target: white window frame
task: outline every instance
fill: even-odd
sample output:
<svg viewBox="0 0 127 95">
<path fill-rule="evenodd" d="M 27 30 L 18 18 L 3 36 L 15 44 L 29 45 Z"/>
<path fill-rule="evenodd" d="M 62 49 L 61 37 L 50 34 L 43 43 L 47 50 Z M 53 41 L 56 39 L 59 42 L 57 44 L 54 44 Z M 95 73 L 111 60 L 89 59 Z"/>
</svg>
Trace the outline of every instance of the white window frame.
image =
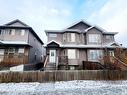
<svg viewBox="0 0 127 95">
<path fill-rule="evenodd" d="M 89 56 L 88 54 L 88 60 L 91 61 L 99 61 L 99 60 L 103 55 L 103 51 L 101 50 L 89 50 L 89 54 L 88 52 Z"/>
<path fill-rule="evenodd" d="M 76 49 L 68 49 L 68 59 L 76 59 Z"/>
<path fill-rule="evenodd" d="M 21 31 L 21 36 L 24 36 L 25 34 L 25 30 L 23 28 Z"/>
<path fill-rule="evenodd" d="M 15 29 L 10 29 L 9 32 L 10 32 L 9 35 L 13 35 L 11 36 L 15 35 Z"/>
<path fill-rule="evenodd" d="M 11 47 L 8 49 L 8 54 L 13 53 L 15 53 L 15 48 Z M 9 50 L 13 49 L 12 50 L 12 51 Z"/>
<path fill-rule="evenodd" d="M 18 51 L 18 53 L 24 53 L 25 49 L 24 51 L 24 48 L 19 48 Z"/>
<path fill-rule="evenodd" d="M 6 51 L 4 49 L 0 49 L 0 55 L 4 55 L 4 51 Z"/>
<path fill-rule="evenodd" d="M 112 39 L 115 38 L 111 35 L 106 35 L 106 39 Z"/>
<path fill-rule="evenodd" d="M 76 37 L 75 33 L 71 33 L 71 42 L 75 42 L 76 38 Z"/>
<path fill-rule="evenodd" d="M 70 66 L 70 70 L 75 70 L 75 66 Z"/>
<path fill-rule="evenodd" d="M 98 44 L 101 43 L 101 35 L 99 34 L 90 34 L 88 35 L 89 43 L 94 43 Z"/>
<path fill-rule="evenodd" d="M 109 56 L 114 56 L 114 51 L 112 50 L 110 51 L 109 52 Z"/>
</svg>

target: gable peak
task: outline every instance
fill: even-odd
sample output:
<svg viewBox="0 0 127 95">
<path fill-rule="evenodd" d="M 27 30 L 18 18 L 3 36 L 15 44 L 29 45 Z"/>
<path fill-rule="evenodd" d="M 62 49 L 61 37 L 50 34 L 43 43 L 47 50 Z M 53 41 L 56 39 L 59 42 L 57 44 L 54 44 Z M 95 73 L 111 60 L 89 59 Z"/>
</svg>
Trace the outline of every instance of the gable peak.
<svg viewBox="0 0 127 95">
<path fill-rule="evenodd" d="M 5 26 L 13 26 L 26 27 L 30 27 L 28 25 L 18 19 L 14 20 L 6 24 L 3 25 Z"/>
</svg>

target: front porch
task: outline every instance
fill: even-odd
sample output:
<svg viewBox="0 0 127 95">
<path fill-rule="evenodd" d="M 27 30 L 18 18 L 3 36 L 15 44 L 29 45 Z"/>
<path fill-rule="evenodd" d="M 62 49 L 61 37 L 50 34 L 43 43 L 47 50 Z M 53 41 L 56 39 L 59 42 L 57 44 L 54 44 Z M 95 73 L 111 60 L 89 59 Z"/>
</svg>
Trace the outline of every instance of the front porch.
<svg viewBox="0 0 127 95">
<path fill-rule="evenodd" d="M 7 46 L 9 47 L 5 46 L 7 47 L 0 47 L 0 66 L 1 68 L 6 67 L 10 67 L 23 64 L 27 64 L 28 62 L 28 55 L 29 47 L 21 46 Z"/>
</svg>

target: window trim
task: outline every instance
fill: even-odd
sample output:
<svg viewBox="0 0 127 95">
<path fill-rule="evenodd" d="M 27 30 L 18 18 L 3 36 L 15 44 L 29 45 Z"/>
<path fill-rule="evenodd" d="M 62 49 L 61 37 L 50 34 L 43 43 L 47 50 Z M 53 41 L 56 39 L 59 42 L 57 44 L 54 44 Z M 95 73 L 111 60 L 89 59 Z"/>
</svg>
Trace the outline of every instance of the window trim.
<svg viewBox="0 0 127 95">
<path fill-rule="evenodd" d="M 25 49 L 23 48 L 19 48 L 18 51 L 18 53 L 22 53 L 22 55 L 25 51 Z"/>
<path fill-rule="evenodd" d="M 8 34 L 14 36 L 15 34 L 15 29 L 9 29 L 9 30 Z"/>
<path fill-rule="evenodd" d="M 68 49 L 68 50 L 67 54 L 68 52 L 67 56 L 68 54 L 68 59 L 76 59 L 76 49 Z"/>
<path fill-rule="evenodd" d="M 4 55 L 5 51 L 5 49 L 0 49 L 0 55 Z"/>
<path fill-rule="evenodd" d="M 91 43 L 100 44 L 102 42 L 101 39 L 101 35 L 99 34 L 88 34 L 88 42 Z"/>
<path fill-rule="evenodd" d="M 75 33 L 71 33 L 71 42 L 75 42 L 76 40 L 76 34 Z"/>
<path fill-rule="evenodd" d="M 115 56 L 114 51 L 112 50 L 109 51 L 109 56 Z"/>
<path fill-rule="evenodd" d="M 100 56 L 103 56 L 103 50 L 89 50 L 88 53 L 88 60 L 91 61 L 100 61 L 98 60 L 102 57 Z M 92 54 L 91 55 L 91 53 L 92 53 Z"/>
<path fill-rule="evenodd" d="M 21 29 L 21 34 L 19 35 L 24 36 L 26 31 L 23 29 Z"/>
</svg>

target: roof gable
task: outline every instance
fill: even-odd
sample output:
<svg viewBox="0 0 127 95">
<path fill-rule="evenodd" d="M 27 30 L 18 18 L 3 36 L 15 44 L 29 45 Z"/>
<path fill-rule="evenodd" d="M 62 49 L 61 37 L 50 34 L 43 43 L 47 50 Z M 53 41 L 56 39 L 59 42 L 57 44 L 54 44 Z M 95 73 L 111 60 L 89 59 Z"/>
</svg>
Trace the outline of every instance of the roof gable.
<svg viewBox="0 0 127 95">
<path fill-rule="evenodd" d="M 30 31 L 37 39 L 41 44 L 45 44 L 43 42 L 35 32 L 32 28 L 32 27 L 29 26 L 23 22 L 17 19 L 15 20 L 1 26 L 0 27 L 1 28 L 10 28 L 8 29 L 13 28 L 19 29 L 17 28 L 22 29 L 29 29 Z"/>
<path fill-rule="evenodd" d="M 101 32 L 102 32 L 106 31 L 95 26 L 91 26 L 91 27 L 86 29 L 85 32 L 87 32 L 93 29 L 95 29 Z"/>
<path fill-rule="evenodd" d="M 103 33 L 104 34 L 109 34 L 114 35 L 118 33 L 119 32 L 108 32 L 102 28 L 97 26 L 92 26 L 88 28 L 84 31 L 86 32 L 91 31 L 89 30 L 95 29 Z"/>
<path fill-rule="evenodd" d="M 51 41 L 47 44 L 47 47 L 51 47 L 56 48 L 54 47 L 59 47 L 61 45 L 59 43 L 53 40 Z"/>
<path fill-rule="evenodd" d="M 20 27 L 30 27 L 28 25 L 17 19 L 17 20 L 12 21 L 4 25 L 5 26 L 14 26 L 17 27 L 15 26 Z"/>
<path fill-rule="evenodd" d="M 118 47 L 122 46 L 118 43 L 116 42 L 112 42 L 105 45 L 107 46 Z"/>
<path fill-rule="evenodd" d="M 114 42 L 114 43 L 111 44 L 111 46 L 121 46 L 119 44 Z"/>
<path fill-rule="evenodd" d="M 66 28 L 69 29 L 78 29 L 82 31 L 83 31 L 88 28 L 92 26 L 86 22 L 82 20 L 80 21 L 75 23 L 68 27 Z"/>
</svg>

